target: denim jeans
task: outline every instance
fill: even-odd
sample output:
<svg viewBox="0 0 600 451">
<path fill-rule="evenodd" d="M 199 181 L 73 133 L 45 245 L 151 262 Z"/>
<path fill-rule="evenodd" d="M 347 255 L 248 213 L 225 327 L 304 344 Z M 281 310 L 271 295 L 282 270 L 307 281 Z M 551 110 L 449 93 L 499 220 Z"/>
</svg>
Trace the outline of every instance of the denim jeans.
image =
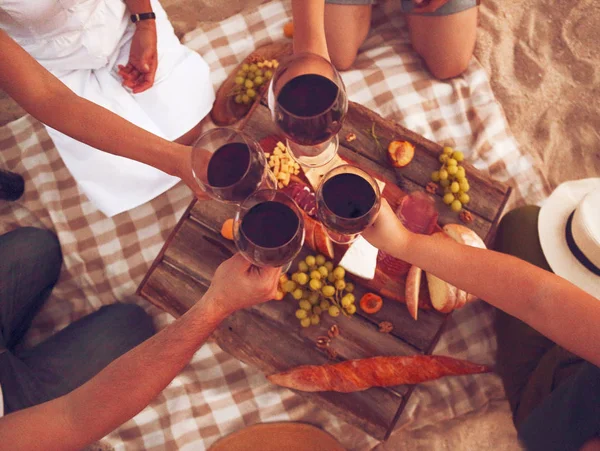
<svg viewBox="0 0 600 451">
<path fill-rule="evenodd" d="M 59 242 L 51 232 L 33 228 L 21 228 L 0 236 L 0 385 L 2 389 L 6 414 L 50 400 L 68 393 L 90 379 L 112 361 L 150 337 L 155 332 L 151 319 L 138 305 L 118 303 L 103 307 L 97 311 L 71 324 L 45 341 L 31 348 L 19 346 L 33 319 L 49 295 L 59 276 L 62 260 Z"/>
</svg>

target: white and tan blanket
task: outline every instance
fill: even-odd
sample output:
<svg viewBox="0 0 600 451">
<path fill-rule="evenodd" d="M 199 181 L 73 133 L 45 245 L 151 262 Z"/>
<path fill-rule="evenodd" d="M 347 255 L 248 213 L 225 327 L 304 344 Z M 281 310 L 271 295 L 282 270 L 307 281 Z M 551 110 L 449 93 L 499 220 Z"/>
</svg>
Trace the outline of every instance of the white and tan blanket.
<svg viewBox="0 0 600 451">
<path fill-rule="evenodd" d="M 65 258 L 61 278 L 49 301 L 35 321 L 29 340 L 33 344 L 74 320 L 106 304 L 125 299 L 133 293 L 192 197 L 188 188 L 180 184 L 149 203 L 112 218 L 106 218 L 82 195 L 42 126 L 28 115 L 0 129 L 0 167 L 20 173 L 26 178 L 26 194 L 16 203 L 0 202 L 0 233 L 29 224 L 53 230 L 59 237 Z M 372 30 L 353 67 L 343 75 L 350 98 L 439 143 L 463 150 L 469 161 L 496 179 L 509 183 L 515 190 L 509 206 L 540 202 L 550 189 L 529 158 L 521 153 L 509 130 L 501 108 L 494 98 L 484 70 L 474 60 L 464 75 L 447 83 L 432 79 L 410 46 L 404 21 L 392 2 L 375 7 Z M 336 436 L 348 449 L 363 450 L 378 445 L 376 440 L 287 390 L 270 384 L 261 372 L 234 359 L 213 344 L 206 344 L 177 378 L 141 413 L 102 440 L 116 449 L 162 450 L 167 449 L 205 449 L 221 437 L 256 422 L 295 420 L 317 424 Z M 231 70 L 256 47 L 283 38 L 282 26 L 290 19 L 290 4 L 274 1 L 244 15 L 237 15 L 215 25 L 191 32 L 184 38 L 187 45 L 201 54 L 211 67 L 213 83 L 217 88 Z M 399 430 L 412 430 L 473 412 L 504 395 L 498 376 L 492 374 L 443 379 L 417 387 L 399 422 Z M 434 352 L 492 365 L 496 346 L 492 326 L 493 310 L 481 301 L 454 313 Z M 142 302 L 161 328 L 172 320 L 168 315 Z"/>
</svg>

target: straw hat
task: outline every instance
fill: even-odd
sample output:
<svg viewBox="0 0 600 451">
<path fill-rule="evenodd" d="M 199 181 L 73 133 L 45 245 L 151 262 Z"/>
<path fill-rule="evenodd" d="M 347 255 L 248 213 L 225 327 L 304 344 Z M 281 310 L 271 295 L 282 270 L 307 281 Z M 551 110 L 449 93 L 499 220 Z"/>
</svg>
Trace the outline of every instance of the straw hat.
<svg viewBox="0 0 600 451">
<path fill-rule="evenodd" d="M 550 266 L 555 273 L 571 282 L 592 295 L 600 299 L 600 178 L 591 178 L 563 183 L 553 192 L 542 207 L 539 214 L 538 227 L 539 238 L 543 252 Z"/>
<path fill-rule="evenodd" d="M 329 451 L 344 451 L 343 447 L 330 435 L 317 427 L 308 424 L 288 422 L 257 424 L 243 429 L 218 440 L 208 451 Z"/>
</svg>

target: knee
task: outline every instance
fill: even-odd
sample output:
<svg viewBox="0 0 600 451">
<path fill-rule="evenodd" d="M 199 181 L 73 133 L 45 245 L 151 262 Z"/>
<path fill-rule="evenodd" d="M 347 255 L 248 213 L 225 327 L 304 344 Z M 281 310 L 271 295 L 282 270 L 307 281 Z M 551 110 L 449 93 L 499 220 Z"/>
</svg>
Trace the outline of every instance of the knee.
<svg viewBox="0 0 600 451">
<path fill-rule="evenodd" d="M 523 225 L 524 222 L 530 221 L 538 216 L 541 207 L 534 205 L 526 205 L 528 206 L 519 207 L 512 210 L 502 217 L 497 230 L 505 229 L 509 229 L 518 228 Z"/>
<path fill-rule="evenodd" d="M 348 70 L 351 67 L 355 60 L 357 55 L 357 49 L 346 49 L 342 50 L 331 52 L 330 56 L 332 64 L 336 67 L 337 70 L 342 71 Z"/>
<path fill-rule="evenodd" d="M 47 268 L 47 272 L 50 279 L 55 282 L 58 278 L 62 264 L 62 254 L 59 241 L 55 234 L 48 230 L 32 227 L 23 227 L 10 232 L 10 242 L 13 243 L 11 251 L 6 253 L 16 259 L 26 260 L 41 268 Z"/>
<path fill-rule="evenodd" d="M 463 55 L 449 60 L 444 60 L 437 57 L 428 57 L 422 55 L 429 70 L 436 79 L 443 80 L 450 79 L 461 75 L 468 67 L 471 57 L 471 52 L 467 55 Z"/>
<path fill-rule="evenodd" d="M 97 313 L 103 316 L 106 324 L 111 328 L 114 333 L 126 333 L 131 340 L 138 344 L 144 341 L 155 333 L 155 330 L 152 319 L 140 306 L 130 303 L 122 303 L 118 302 L 113 304 L 102 307 Z"/>
</svg>

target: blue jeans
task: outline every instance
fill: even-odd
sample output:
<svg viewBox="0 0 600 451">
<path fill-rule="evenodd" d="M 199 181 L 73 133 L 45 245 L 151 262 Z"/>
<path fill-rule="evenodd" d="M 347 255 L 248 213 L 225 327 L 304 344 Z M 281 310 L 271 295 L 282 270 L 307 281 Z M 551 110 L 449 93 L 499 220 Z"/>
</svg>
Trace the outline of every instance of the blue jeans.
<svg viewBox="0 0 600 451">
<path fill-rule="evenodd" d="M 138 305 L 117 303 L 105 307 L 71 324 L 45 341 L 31 348 L 25 349 L 20 344 L 34 317 L 49 295 L 59 276 L 62 260 L 59 242 L 51 232 L 33 228 L 21 228 L 0 236 L 0 385 L 2 389 L 6 414 L 54 399 L 71 391 L 89 380 L 112 361 L 150 337 L 155 332 L 151 319 Z"/>
</svg>

